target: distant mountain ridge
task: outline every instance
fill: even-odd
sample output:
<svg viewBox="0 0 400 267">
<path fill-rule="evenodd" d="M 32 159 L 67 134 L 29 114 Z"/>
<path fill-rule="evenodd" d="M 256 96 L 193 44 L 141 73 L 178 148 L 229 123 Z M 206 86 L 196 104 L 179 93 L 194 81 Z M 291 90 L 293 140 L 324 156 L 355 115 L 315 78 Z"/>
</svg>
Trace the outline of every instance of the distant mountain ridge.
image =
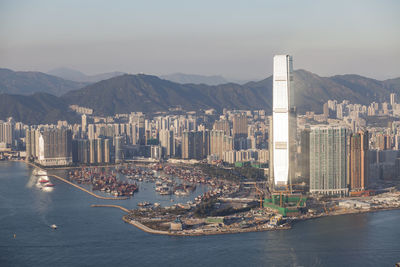
<svg viewBox="0 0 400 267">
<path fill-rule="evenodd" d="M 63 98 L 69 103 L 87 106 L 102 114 L 107 115 L 137 111 L 151 112 L 165 110 L 173 106 L 180 106 L 187 110 L 194 110 L 212 108 L 219 110 L 225 108 L 248 109 L 263 109 L 270 110 L 272 103 L 272 76 L 257 82 L 251 82 L 241 85 L 230 83 L 213 86 L 202 84 L 179 84 L 164 80 L 154 76 L 141 74 L 137 75 L 124 75 L 90 85 L 82 89 L 68 92 Z M 300 113 L 311 110 L 322 113 L 322 106 L 328 99 L 335 99 L 339 101 L 346 99 L 354 103 L 367 104 L 373 101 L 382 101 L 389 98 L 390 92 L 400 90 L 391 84 L 357 75 L 339 75 L 331 77 L 321 77 L 313 73 L 303 70 L 296 70 L 294 73 L 295 101 L 297 108 Z"/>
<path fill-rule="evenodd" d="M 84 87 L 88 83 L 83 83 L 66 80 L 61 78 L 49 75 L 44 73 L 31 71 L 15 71 L 8 69 L 0 68 L 0 93 L 15 94 L 28 95 L 37 92 L 42 92 L 60 96 L 71 90 L 75 90 Z"/>
<path fill-rule="evenodd" d="M 20 121 L 29 124 L 36 124 L 55 123 L 59 120 L 66 120 L 70 122 L 79 122 L 80 117 L 70 110 L 69 111 L 68 105 L 61 99 L 53 95 L 45 93 L 36 93 L 28 96 L 22 95 L 0 94 L 0 119 L 5 119 L 12 116 L 16 121 Z"/>
<path fill-rule="evenodd" d="M 68 80 L 79 82 L 93 83 L 119 76 L 125 74 L 122 72 L 114 72 L 104 73 L 93 75 L 87 75 L 79 71 L 73 69 L 62 67 L 63 68 L 58 68 L 48 71 L 48 74 L 62 78 Z"/>
<path fill-rule="evenodd" d="M 176 73 L 172 73 L 174 74 L 163 75 L 159 76 L 160 78 L 171 81 L 176 83 L 185 84 L 199 84 L 214 85 L 218 85 L 228 83 L 228 82 L 224 77 L 217 75 L 208 76 L 202 75 L 192 74 Z"/>
</svg>

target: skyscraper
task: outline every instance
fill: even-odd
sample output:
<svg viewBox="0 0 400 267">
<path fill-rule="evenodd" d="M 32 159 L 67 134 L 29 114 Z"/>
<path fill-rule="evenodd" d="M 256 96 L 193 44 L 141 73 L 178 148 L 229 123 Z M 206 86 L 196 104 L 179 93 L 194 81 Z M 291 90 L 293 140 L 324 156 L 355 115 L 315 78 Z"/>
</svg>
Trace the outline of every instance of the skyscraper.
<svg viewBox="0 0 400 267">
<path fill-rule="evenodd" d="M 395 93 L 391 93 L 390 96 L 390 104 L 392 107 L 392 109 L 397 102 L 397 95 Z"/>
<path fill-rule="evenodd" d="M 349 180 L 350 186 L 352 191 L 362 190 L 366 188 L 368 183 L 368 162 L 367 158 L 369 145 L 368 132 L 364 131 L 360 131 L 360 132 L 352 134 L 350 137 L 349 148 L 350 149 L 349 154 L 348 170 Z"/>
<path fill-rule="evenodd" d="M 81 117 L 81 122 L 82 132 L 86 132 L 87 126 L 87 118 L 86 114 L 83 114 Z"/>
<path fill-rule="evenodd" d="M 203 146 L 203 132 L 201 131 L 186 131 L 183 133 L 182 140 L 182 159 L 196 159 L 200 160 L 204 157 L 203 152 L 204 151 Z"/>
<path fill-rule="evenodd" d="M 38 148 L 39 152 L 38 163 L 44 166 L 59 166 L 68 165 L 72 163 L 72 134 L 71 130 L 62 128 L 63 129 L 48 128 L 44 128 L 40 133 L 38 138 L 39 142 Z"/>
<path fill-rule="evenodd" d="M 346 182 L 347 152 L 347 128 L 340 126 L 334 126 L 319 125 L 311 127 L 310 138 L 310 192 L 315 193 L 331 195 L 347 195 L 348 191 Z"/>
<path fill-rule="evenodd" d="M 248 125 L 247 118 L 246 114 L 235 114 L 235 116 L 233 118 L 233 130 L 232 130 L 234 139 L 235 138 L 247 138 L 248 134 Z"/>
<path fill-rule="evenodd" d="M 283 185 L 287 185 L 291 180 L 294 175 L 294 161 L 295 145 L 296 123 L 296 119 L 293 95 L 292 80 L 293 80 L 292 71 L 292 57 L 288 55 L 277 55 L 274 57 L 273 74 L 273 112 L 272 135 L 273 140 L 272 145 L 273 164 L 271 173 L 275 186 Z"/>
</svg>

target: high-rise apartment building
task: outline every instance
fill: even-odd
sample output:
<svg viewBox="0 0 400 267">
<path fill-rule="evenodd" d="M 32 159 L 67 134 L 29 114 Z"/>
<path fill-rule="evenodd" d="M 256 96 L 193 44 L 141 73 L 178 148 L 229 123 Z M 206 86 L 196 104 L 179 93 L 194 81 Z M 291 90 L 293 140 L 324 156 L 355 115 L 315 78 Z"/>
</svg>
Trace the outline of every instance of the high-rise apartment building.
<svg viewBox="0 0 400 267">
<path fill-rule="evenodd" d="M 214 122 L 213 126 L 213 130 L 220 130 L 224 131 L 224 134 L 228 136 L 230 136 L 230 126 L 229 121 L 225 119 L 221 119 Z"/>
<path fill-rule="evenodd" d="M 38 138 L 38 147 L 39 155 L 37 160 L 40 165 L 47 166 L 59 166 L 68 165 L 72 163 L 72 134 L 71 130 L 62 128 L 61 129 L 49 128 L 45 128 L 40 131 Z"/>
<path fill-rule="evenodd" d="M 201 131 L 184 131 L 182 137 L 182 158 L 185 159 L 201 159 L 204 157 L 203 152 L 204 151 L 203 144 L 203 132 Z"/>
<path fill-rule="evenodd" d="M 85 114 L 84 113 L 81 117 L 81 122 L 82 132 L 86 132 L 87 130 L 87 115 Z"/>
<path fill-rule="evenodd" d="M 3 143 L 5 147 L 10 147 L 13 145 L 14 137 L 14 125 L 12 121 L 8 121 L 6 122 L 0 121 L 0 143 Z"/>
<path fill-rule="evenodd" d="M 117 163 L 122 161 L 123 159 L 123 136 L 115 136 L 115 162 Z"/>
<path fill-rule="evenodd" d="M 309 179 L 310 175 L 310 128 L 306 128 L 300 132 L 300 148 L 301 150 L 298 159 L 298 169 L 301 173 L 301 177 Z"/>
<path fill-rule="evenodd" d="M 247 118 L 246 114 L 235 114 L 233 118 L 233 127 L 232 131 L 234 139 L 235 138 L 247 138 L 248 134 L 248 125 Z"/>
<path fill-rule="evenodd" d="M 273 70 L 273 106 L 272 129 L 272 136 L 273 140 L 271 150 L 272 148 L 272 161 L 273 165 L 270 174 L 271 178 L 274 182 L 275 186 L 286 185 L 291 182 L 291 180 L 295 172 L 294 164 L 295 154 L 296 116 L 294 104 L 292 80 L 293 80 L 292 72 L 293 68 L 292 63 L 292 57 L 288 55 L 278 55 L 274 57 Z"/>
<path fill-rule="evenodd" d="M 224 152 L 233 150 L 233 138 L 229 136 L 225 135 L 224 131 L 222 130 L 213 130 L 209 132 L 210 140 L 210 149 L 209 154 L 212 155 L 217 155 L 219 159 L 223 159 Z"/>
<path fill-rule="evenodd" d="M 331 195 L 347 195 L 348 193 L 346 174 L 347 166 L 347 128 L 340 126 L 334 126 L 319 125 L 311 127 L 310 138 L 310 192 L 315 193 Z"/>
<path fill-rule="evenodd" d="M 175 146 L 174 133 L 172 130 L 162 129 L 159 133 L 159 138 L 162 152 L 161 154 L 166 157 L 171 157 L 175 155 Z"/>
<path fill-rule="evenodd" d="M 397 102 L 397 95 L 395 93 L 391 93 L 390 96 L 390 104 L 392 107 L 392 109 Z"/>
<path fill-rule="evenodd" d="M 368 159 L 369 139 L 367 131 L 359 131 L 361 132 L 351 134 L 349 138 L 349 148 L 348 171 L 348 182 L 350 183 L 350 187 L 352 191 L 364 190 L 367 186 L 368 182 Z"/>
</svg>

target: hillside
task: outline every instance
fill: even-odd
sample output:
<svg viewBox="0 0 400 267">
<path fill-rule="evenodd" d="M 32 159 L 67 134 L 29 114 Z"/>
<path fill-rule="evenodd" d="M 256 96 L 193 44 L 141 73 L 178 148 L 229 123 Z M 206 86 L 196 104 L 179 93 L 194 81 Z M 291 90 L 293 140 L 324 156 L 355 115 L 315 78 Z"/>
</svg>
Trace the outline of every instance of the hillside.
<svg viewBox="0 0 400 267">
<path fill-rule="evenodd" d="M 22 95 L 0 94 L 0 119 L 5 119 L 11 116 L 17 121 L 19 121 L 30 124 L 51 123 L 55 123 L 59 120 L 66 120 L 70 122 L 75 122 L 79 121 L 79 116 L 68 110 L 68 107 L 63 100 L 55 96 L 45 93 L 37 93 L 27 96 Z"/>
<path fill-rule="evenodd" d="M 25 71 L 14 71 L 7 69 L 0 69 L 0 93 L 14 94 L 27 95 L 38 92 L 42 92 L 52 94 L 58 96 L 62 95 L 71 90 L 75 90 L 84 87 L 88 83 L 80 83 L 72 81 L 65 80 L 58 77 L 53 76 L 39 72 Z"/>
<path fill-rule="evenodd" d="M 106 115 L 136 111 L 152 112 L 166 110 L 171 107 L 175 107 L 179 106 L 186 110 L 194 110 L 212 108 L 220 110 L 223 108 L 262 108 L 270 102 L 262 91 L 257 89 L 246 88 L 236 84 L 227 84 L 215 86 L 188 84 L 183 85 L 164 80 L 154 76 L 140 74 L 138 75 L 124 75 L 94 84 L 88 86 L 80 90 L 72 91 L 62 97 L 67 103 L 80 105 L 92 108 L 98 113 Z"/>
<path fill-rule="evenodd" d="M 257 82 L 251 82 L 241 85 L 230 83 L 213 86 L 202 84 L 181 84 L 161 79 L 155 76 L 139 74 L 137 75 L 123 75 L 89 85 L 81 89 L 71 91 L 58 98 L 47 94 L 36 94 L 29 96 L 22 96 L 5 94 L 1 95 L 0 120 L 12 115 L 15 119 L 30 123 L 45 122 L 53 122 L 59 119 L 77 119 L 68 109 L 68 105 L 73 104 L 93 108 L 96 114 L 103 115 L 112 115 L 118 113 L 129 113 L 133 111 L 151 112 L 166 111 L 170 108 L 181 106 L 186 111 L 214 108 L 220 111 L 224 108 L 233 109 L 264 109 L 271 113 L 272 97 L 272 76 Z M 308 111 L 322 112 L 322 106 L 328 99 L 335 99 L 339 101 L 346 99 L 353 103 L 368 104 L 374 101 L 389 101 L 389 93 L 394 92 L 400 93 L 397 83 L 398 79 L 394 79 L 387 81 L 380 81 L 356 75 L 339 75 L 331 77 L 321 77 L 313 73 L 303 70 L 296 70 L 294 74 L 295 100 L 298 111 L 301 115 Z"/>
<path fill-rule="evenodd" d="M 179 84 L 148 75 L 141 74 L 137 75 L 124 75 L 90 85 L 80 90 L 71 91 L 62 97 L 68 103 L 90 107 L 100 114 L 124 113 L 134 111 L 151 112 L 165 110 L 171 107 L 180 106 L 187 110 L 194 110 L 212 108 L 219 110 L 225 108 L 248 109 L 265 109 L 270 110 L 272 103 L 272 76 L 257 82 L 251 82 L 241 85 L 231 83 L 213 86 L 190 84 Z M 322 104 L 331 98 L 340 101 L 346 99 L 353 103 L 368 104 L 373 101 L 388 100 L 390 92 L 394 91 L 384 82 L 356 75 L 344 75 L 329 77 L 322 77 L 304 70 L 296 70 L 294 73 L 295 101 L 297 108 L 300 113 L 311 110 L 322 112 Z"/>
</svg>

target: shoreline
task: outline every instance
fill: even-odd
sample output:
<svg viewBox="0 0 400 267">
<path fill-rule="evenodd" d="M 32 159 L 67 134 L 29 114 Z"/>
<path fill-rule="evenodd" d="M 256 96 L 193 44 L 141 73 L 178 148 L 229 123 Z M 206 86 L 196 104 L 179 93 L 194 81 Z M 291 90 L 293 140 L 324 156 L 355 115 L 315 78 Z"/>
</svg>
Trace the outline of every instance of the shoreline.
<svg viewBox="0 0 400 267">
<path fill-rule="evenodd" d="M 140 221 L 126 219 L 124 215 L 121 219 L 125 222 L 132 225 L 141 230 L 147 233 L 154 234 L 162 235 L 177 236 L 201 236 L 216 235 L 231 234 L 235 234 L 255 232 L 273 231 L 278 230 L 290 230 L 292 226 L 286 226 L 275 228 L 255 229 L 249 228 L 237 230 L 223 231 L 212 231 L 200 233 L 200 232 L 196 233 L 190 232 L 176 232 L 157 230 L 148 227 L 139 222 Z"/>
<path fill-rule="evenodd" d="M 250 228 L 234 230 L 224 231 L 212 231 L 200 233 L 184 232 L 179 232 L 163 231 L 150 228 L 144 225 L 136 220 L 130 220 L 125 217 L 125 214 L 122 218 L 123 221 L 134 226 L 139 229 L 147 233 L 154 234 L 174 236 L 202 236 L 213 235 L 234 234 L 269 231 L 290 230 L 294 224 L 299 222 L 327 217 L 347 215 L 361 214 L 370 213 L 393 210 L 400 210 L 400 207 L 391 207 L 386 208 L 378 209 L 362 211 L 358 211 L 336 214 L 329 214 L 311 217 L 307 218 L 293 219 L 290 221 L 288 226 L 269 228 L 258 229 Z"/>
<path fill-rule="evenodd" d="M 295 223 L 302 221 L 334 216 L 347 215 L 370 213 L 383 211 L 390 210 L 399 210 L 400 207 L 386 207 L 382 208 L 378 208 L 367 210 L 349 210 L 338 213 L 338 212 L 333 213 L 329 214 L 320 214 L 315 216 L 302 218 L 291 219 L 288 225 L 282 227 L 266 228 L 248 228 L 232 230 L 222 231 L 194 232 L 176 232 L 157 230 L 146 226 L 140 222 L 136 220 L 130 220 L 125 217 L 125 214 L 122 218 L 123 221 L 130 224 L 143 231 L 147 233 L 154 234 L 174 236 L 203 236 L 210 235 L 233 234 L 256 232 L 272 231 L 279 230 L 290 230 Z M 49 177 L 53 177 L 59 180 L 69 184 L 80 190 L 89 194 L 99 199 L 108 200 L 125 200 L 130 197 L 106 197 L 100 196 L 57 175 L 52 174 L 48 175 Z M 130 210 L 121 206 L 117 205 L 108 205 L 92 204 L 91 207 L 110 207 L 117 208 L 129 214 Z M 18 162 L 23 162 L 33 167 L 38 168 L 42 170 L 47 170 L 30 162 L 15 160 Z"/>
</svg>

